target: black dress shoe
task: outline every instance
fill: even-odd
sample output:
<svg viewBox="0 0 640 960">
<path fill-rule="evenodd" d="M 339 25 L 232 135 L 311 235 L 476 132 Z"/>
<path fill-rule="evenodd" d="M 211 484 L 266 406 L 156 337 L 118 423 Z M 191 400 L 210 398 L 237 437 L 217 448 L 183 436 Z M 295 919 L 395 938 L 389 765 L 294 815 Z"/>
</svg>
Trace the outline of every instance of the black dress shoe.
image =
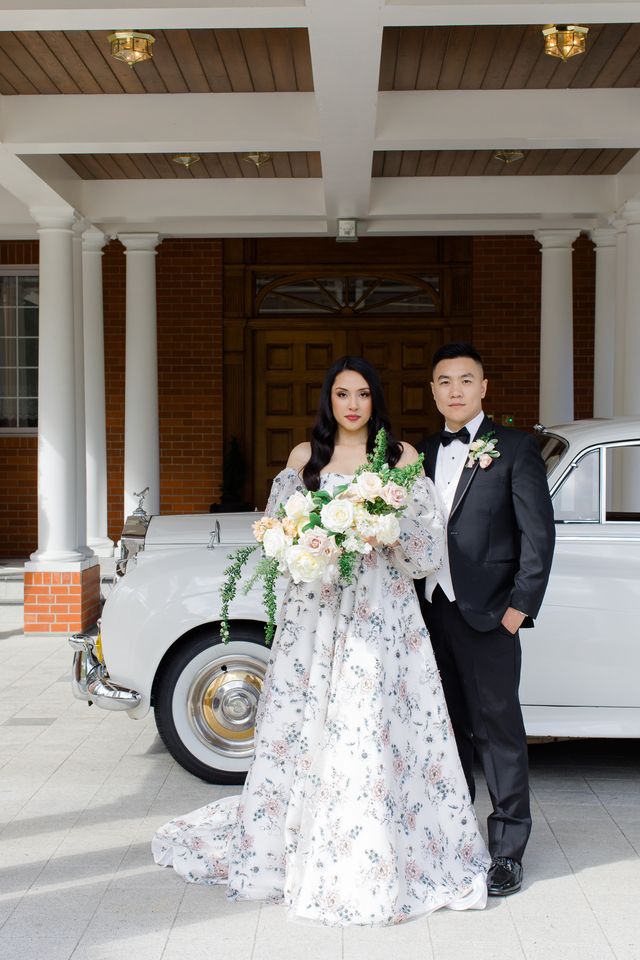
<svg viewBox="0 0 640 960">
<path fill-rule="evenodd" d="M 507 896 L 516 892 L 522 887 L 523 871 L 521 864 L 512 858 L 499 856 L 493 859 L 487 875 L 487 888 L 489 896 Z"/>
</svg>

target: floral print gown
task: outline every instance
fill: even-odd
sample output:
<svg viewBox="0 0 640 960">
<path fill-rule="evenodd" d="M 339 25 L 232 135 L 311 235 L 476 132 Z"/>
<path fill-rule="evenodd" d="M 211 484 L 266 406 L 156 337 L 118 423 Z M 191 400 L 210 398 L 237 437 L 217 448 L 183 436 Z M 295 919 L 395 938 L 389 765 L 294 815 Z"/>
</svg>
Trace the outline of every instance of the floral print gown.
<svg viewBox="0 0 640 960">
<path fill-rule="evenodd" d="M 362 558 L 351 585 L 290 584 L 285 596 L 258 711 L 255 754 L 241 797 L 227 797 L 163 826 L 152 840 L 155 862 L 173 866 L 188 882 L 227 883 L 230 899 L 283 901 L 290 916 L 332 925 L 396 923 L 446 906 L 455 909 L 484 908 L 489 858 L 466 787 L 427 630 L 424 625 L 412 579 L 432 572 L 442 562 L 443 520 L 431 480 L 419 478 L 402 518 L 399 545 L 375 550 Z M 271 513 L 303 484 L 295 470 L 285 469 L 275 479 L 266 512 Z M 321 477 L 328 490 L 350 478 L 330 473 Z"/>
</svg>

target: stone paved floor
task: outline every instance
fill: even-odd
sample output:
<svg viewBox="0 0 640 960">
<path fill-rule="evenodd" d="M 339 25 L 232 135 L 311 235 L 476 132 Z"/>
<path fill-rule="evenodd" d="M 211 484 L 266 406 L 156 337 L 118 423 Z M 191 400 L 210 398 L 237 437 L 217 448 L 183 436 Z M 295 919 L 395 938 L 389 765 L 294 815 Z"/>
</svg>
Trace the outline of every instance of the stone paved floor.
<svg viewBox="0 0 640 960">
<path fill-rule="evenodd" d="M 223 889 L 186 886 L 171 872 L 152 865 L 148 844 L 155 828 L 171 816 L 235 789 L 211 787 L 193 778 L 173 762 L 159 740 L 151 717 L 139 722 L 73 701 L 68 682 L 70 654 L 65 641 L 46 638 L 24 639 L 20 633 L 20 607 L 0 607 L 0 960 L 110 960 L 130 956 L 138 960 L 189 960 L 206 956 L 215 960 L 394 960 L 398 957 L 449 960 L 640 960 L 640 772 L 637 743 L 623 741 L 541 745 L 531 748 L 534 828 L 526 859 L 524 891 L 508 900 L 491 900 L 486 912 L 442 912 L 399 928 L 334 930 L 286 922 L 281 907 L 226 903 Z M 478 810 L 484 818 L 487 808 L 483 790 Z"/>
</svg>

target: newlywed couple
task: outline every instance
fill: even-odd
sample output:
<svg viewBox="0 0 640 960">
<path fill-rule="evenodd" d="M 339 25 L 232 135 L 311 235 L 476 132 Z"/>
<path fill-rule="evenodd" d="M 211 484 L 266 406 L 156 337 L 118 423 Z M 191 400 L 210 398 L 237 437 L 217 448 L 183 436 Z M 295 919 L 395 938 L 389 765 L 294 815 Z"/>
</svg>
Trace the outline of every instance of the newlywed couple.
<svg viewBox="0 0 640 960">
<path fill-rule="evenodd" d="M 365 554 L 351 584 L 288 584 L 259 707 L 254 758 L 241 796 L 225 798 L 160 828 L 152 843 L 156 862 L 172 866 L 189 881 L 227 884 L 229 898 L 284 902 L 290 917 L 332 924 L 391 924 L 440 909 L 483 908 L 488 895 L 508 895 L 521 888 L 523 854 L 531 828 L 526 741 L 518 697 L 520 666 L 519 627 L 530 625 L 540 608 L 550 569 L 554 539 L 553 517 L 543 463 L 531 436 L 494 425 L 481 411 L 487 385 L 480 356 L 470 344 L 447 344 L 434 354 L 431 388 L 446 429 L 422 443 L 426 476 L 416 480 L 396 544 Z M 293 449 L 286 469 L 275 478 L 267 510 L 271 514 L 296 490 L 332 489 L 363 464 L 381 426 L 388 432 L 388 464 L 401 466 L 417 460 L 417 450 L 393 439 L 378 375 L 366 360 L 345 356 L 327 372 L 311 441 Z M 488 820 L 488 851 L 474 813 L 473 754 L 481 761 L 493 808 Z"/>
</svg>

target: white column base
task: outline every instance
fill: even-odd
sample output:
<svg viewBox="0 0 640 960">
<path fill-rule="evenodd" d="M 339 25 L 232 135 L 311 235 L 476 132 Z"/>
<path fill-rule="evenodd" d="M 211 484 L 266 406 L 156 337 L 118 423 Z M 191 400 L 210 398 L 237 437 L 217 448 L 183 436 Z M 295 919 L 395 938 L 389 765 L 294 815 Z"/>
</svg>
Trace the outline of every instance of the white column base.
<svg viewBox="0 0 640 960">
<path fill-rule="evenodd" d="M 79 551 L 68 551 L 45 550 L 33 552 L 30 557 L 30 561 L 25 564 L 25 568 L 35 569 L 33 567 L 29 567 L 29 563 L 38 565 L 45 564 L 76 563 L 88 560 L 83 553 Z"/>
<path fill-rule="evenodd" d="M 93 551 L 94 556 L 99 557 L 111 557 L 114 555 L 115 545 L 109 538 L 89 538 L 88 545 Z"/>
</svg>

